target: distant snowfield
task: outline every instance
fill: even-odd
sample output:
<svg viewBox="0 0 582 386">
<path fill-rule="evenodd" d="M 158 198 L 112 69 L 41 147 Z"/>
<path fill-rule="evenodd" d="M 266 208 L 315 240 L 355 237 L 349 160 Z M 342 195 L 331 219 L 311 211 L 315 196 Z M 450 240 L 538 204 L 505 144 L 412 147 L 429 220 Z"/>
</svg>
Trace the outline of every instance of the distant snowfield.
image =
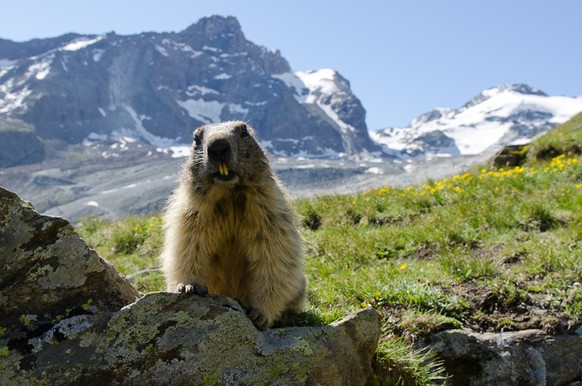
<svg viewBox="0 0 582 386">
<path fill-rule="evenodd" d="M 444 144 L 436 152 L 424 154 L 427 159 L 466 155 L 478 155 L 497 143 L 517 124 L 534 130 L 537 124 L 540 128 L 548 122 L 555 125 L 563 123 L 582 110 L 582 97 L 549 96 L 522 92 L 514 86 L 501 86 L 486 90 L 460 109 L 439 108 L 417 118 L 406 128 L 389 128 L 378 131 L 370 131 L 370 137 L 377 143 L 385 146 L 386 155 L 396 156 L 419 147 L 418 137 L 439 131 L 454 142 L 453 146 Z M 294 90 L 297 102 L 317 104 L 344 131 L 354 129 L 340 120 L 329 104 L 329 97 L 340 91 L 336 82 L 336 71 L 324 69 L 316 71 L 279 74 L 275 76 Z M 122 106 L 133 120 L 135 126 L 120 128 L 107 137 L 93 133 L 83 142 L 89 146 L 95 141 L 108 139 L 120 143 L 114 147 L 123 150 L 127 143 L 140 139 L 150 143 L 157 151 L 168 153 L 175 159 L 190 156 L 191 144 L 174 139 L 159 137 L 147 131 L 143 125 L 143 121 L 151 118 L 136 113 L 129 105 Z M 214 94 L 215 90 L 198 86 L 190 86 L 188 91 L 194 98 L 176 102 L 193 118 L 208 123 L 219 122 L 224 110 L 244 116 L 249 110 L 239 105 L 203 100 L 201 95 Z M 313 157 L 303 150 L 291 155 L 278 150 L 276 144 L 282 141 L 291 141 L 297 144 L 310 138 L 300 139 L 279 138 L 261 142 L 262 146 L 274 156 L 298 159 Z M 316 158 L 341 159 L 346 155 L 327 149 L 320 149 L 320 156 Z M 48 68 L 47 64 L 29 69 L 29 76 L 44 76 Z M 9 102 L 13 106 L 22 103 L 23 95 L 8 95 L 4 102 Z M 370 168 L 365 172 L 371 174 L 382 174 L 380 169 Z M 363 155 L 359 158 L 370 160 L 377 158 L 375 154 Z M 7 108 L 0 103 L 0 111 Z M 105 114 L 105 110 L 100 109 L 101 115 Z M 109 157 L 109 153 L 104 153 L 103 157 Z M 320 103 L 325 98 L 328 102 Z M 528 139 L 519 138 L 522 142 Z"/>
<path fill-rule="evenodd" d="M 377 132 L 369 132 L 372 139 L 381 144 L 386 145 L 389 149 L 404 150 L 414 147 L 414 140 L 422 135 L 436 131 L 440 131 L 455 141 L 461 155 L 476 155 L 500 141 L 513 125 L 521 123 L 519 113 L 537 112 L 551 115 L 550 119 L 543 119 L 557 125 L 563 123 L 582 110 L 582 97 L 549 96 L 519 93 L 510 87 L 499 87 L 486 90 L 482 94 L 482 101 L 456 110 L 440 108 L 428 114 L 441 115 L 434 119 L 420 117 L 412 122 L 408 127 L 383 129 Z M 507 120 L 510 116 L 516 118 Z"/>
</svg>

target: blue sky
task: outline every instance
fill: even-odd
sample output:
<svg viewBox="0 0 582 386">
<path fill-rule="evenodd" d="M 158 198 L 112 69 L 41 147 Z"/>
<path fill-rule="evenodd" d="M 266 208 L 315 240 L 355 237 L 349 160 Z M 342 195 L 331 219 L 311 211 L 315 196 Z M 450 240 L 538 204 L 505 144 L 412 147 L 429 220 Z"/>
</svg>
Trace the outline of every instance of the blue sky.
<svg viewBox="0 0 582 386">
<path fill-rule="evenodd" d="M 406 125 L 413 118 L 436 107 L 459 107 L 486 88 L 506 83 L 526 83 L 553 95 L 582 96 L 582 1 L 496 0 L 480 1 L 360 1 L 296 0 L 292 1 L 224 0 L 199 1 L 105 0 L 91 2 L 66 0 L 39 1 L 13 1 L 1 0 L 0 5 L 0 38 L 22 41 L 34 38 L 52 37 L 71 32 L 98 34 L 113 31 L 119 34 L 132 34 L 147 31 L 165 32 L 182 30 L 202 17 L 214 14 L 236 16 L 247 38 L 257 44 L 273 49 L 279 49 L 294 70 L 334 68 L 350 81 L 353 90 L 366 108 L 369 129 Z"/>
</svg>

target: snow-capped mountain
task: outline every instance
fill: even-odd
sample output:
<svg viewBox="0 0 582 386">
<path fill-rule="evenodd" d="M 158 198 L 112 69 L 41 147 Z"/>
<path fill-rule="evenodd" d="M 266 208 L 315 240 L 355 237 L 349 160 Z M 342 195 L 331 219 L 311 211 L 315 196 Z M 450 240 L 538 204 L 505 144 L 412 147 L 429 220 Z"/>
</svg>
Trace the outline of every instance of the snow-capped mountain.
<svg viewBox="0 0 582 386">
<path fill-rule="evenodd" d="M 370 133 L 373 140 L 385 146 L 385 151 L 390 154 L 416 158 L 436 155 L 447 156 L 479 154 L 488 149 L 493 149 L 518 140 L 527 140 L 564 122 L 582 110 L 582 97 L 548 96 L 540 90 L 526 85 L 519 84 L 501 86 L 487 89 L 459 109 L 438 108 L 422 115 L 412 121 L 408 127 L 398 128 L 388 128 Z"/>
<path fill-rule="evenodd" d="M 375 146 L 367 135 L 362 135 L 361 128 L 366 127 L 365 118 L 365 111 L 360 102 L 351 91 L 349 81 L 343 77 L 336 71 L 332 69 L 319 69 L 319 70 L 292 72 L 275 75 L 275 77 L 282 80 L 289 88 L 293 90 L 296 101 L 311 110 L 318 111 L 339 129 L 348 154 L 354 154 L 366 150 L 373 150 Z"/>
<path fill-rule="evenodd" d="M 218 121 L 240 119 L 250 121 L 269 150 L 277 154 L 331 157 L 357 153 L 375 148 L 369 137 L 365 121 L 365 110 L 349 88 L 349 83 L 333 70 L 315 72 L 319 77 L 295 74 L 280 53 L 257 45 L 246 39 L 237 20 L 232 17 L 213 16 L 202 19 L 185 30 L 177 33 L 144 33 L 137 35 L 122 36 L 112 33 L 101 35 L 68 34 L 57 38 L 35 40 L 20 43 L 0 39 L 0 122 L 10 119 L 11 126 L 20 121 L 27 131 L 34 148 L 55 140 L 71 144 L 122 140 L 128 143 L 133 140 L 159 148 L 169 148 L 177 144 L 190 144 L 193 129 L 201 125 Z M 26 157 L 19 157 L 19 163 L 27 163 Z M 26 151 L 27 142 L 20 145 Z M 288 81 L 295 78 L 291 87 Z"/>
</svg>

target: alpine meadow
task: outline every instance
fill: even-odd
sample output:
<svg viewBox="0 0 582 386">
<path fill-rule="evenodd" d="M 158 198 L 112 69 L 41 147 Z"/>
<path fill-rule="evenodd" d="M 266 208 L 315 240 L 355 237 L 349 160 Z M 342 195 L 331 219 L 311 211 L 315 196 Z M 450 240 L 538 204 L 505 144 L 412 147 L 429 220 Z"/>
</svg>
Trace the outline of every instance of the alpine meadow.
<svg viewBox="0 0 582 386">
<path fill-rule="evenodd" d="M 289 323 L 296 325 L 315 325 L 329 323 L 355 309 L 374 307 L 383 317 L 383 329 L 374 364 L 373 382 L 381 384 L 431 384 L 447 377 L 444 367 L 429 351 L 421 349 L 419 343 L 427 334 L 441 330 L 464 327 L 479 332 L 515 331 L 534 328 L 552 332 L 568 331 L 577 327 L 582 316 L 582 292 L 580 288 L 582 273 L 582 161 L 580 157 L 582 142 L 582 113 L 557 127 L 518 151 L 517 162 L 511 166 L 495 167 L 493 162 L 475 167 L 465 173 L 421 185 L 398 188 L 388 186 L 358 194 L 325 196 L 295 201 L 308 251 L 305 266 L 309 282 L 307 311 Z M 131 280 L 142 293 L 162 290 L 164 286 L 158 263 L 163 224 L 160 215 L 140 217 L 127 217 L 117 221 L 94 217 L 84 219 L 77 228 L 87 243 Z"/>
</svg>

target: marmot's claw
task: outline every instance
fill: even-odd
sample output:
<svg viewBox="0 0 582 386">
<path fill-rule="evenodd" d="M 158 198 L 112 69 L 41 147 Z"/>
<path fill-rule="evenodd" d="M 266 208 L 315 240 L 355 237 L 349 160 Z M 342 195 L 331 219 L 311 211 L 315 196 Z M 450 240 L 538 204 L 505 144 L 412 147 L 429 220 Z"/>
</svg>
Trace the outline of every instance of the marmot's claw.
<svg viewBox="0 0 582 386">
<path fill-rule="evenodd" d="M 206 286 L 198 283 L 190 284 L 179 283 L 177 286 L 177 292 L 179 293 L 194 294 L 201 296 L 205 296 L 208 294 L 208 290 Z"/>
<path fill-rule="evenodd" d="M 243 300 L 237 298 L 236 301 L 245 309 L 246 313 L 249 318 L 253 323 L 258 330 L 265 331 L 269 326 L 267 318 L 261 313 Z"/>
<path fill-rule="evenodd" d="M 268 326 L 268 322 L 266 318 L 262 314 L 255 310 L 252 314 L 248 315 L 253 323 L 260 331 L 264 331 L 267 330 Z"/>
</svg>

